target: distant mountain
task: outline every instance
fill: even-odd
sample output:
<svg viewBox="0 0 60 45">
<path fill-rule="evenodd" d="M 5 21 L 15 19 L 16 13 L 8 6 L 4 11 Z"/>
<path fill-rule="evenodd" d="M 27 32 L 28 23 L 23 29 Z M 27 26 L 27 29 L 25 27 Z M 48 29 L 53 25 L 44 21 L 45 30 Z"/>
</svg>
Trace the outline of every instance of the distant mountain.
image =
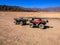
<svg viewBox="0 0 60 45">
<path fill-rule="evenodd" d="M 56 7 L 46 8 L 41 9 L 43 8 L 27 8 L 15 6 L 10 6 L 4 5 L 0 5 L 0 11 L 14 11 L 27 12 L 41 12 L 39 11 L 46 12 L 60 12 L 60 7 Z"/>
<path fill-rule="evenodd" d="M 51 11 L 60 12 L 60 7 L 52 7 L 50 8 L 45 8 L 42 10 L 47 11 L 53 12 Z"/>
<path fill-rule="evenodd" d="M 37 12 L 33 10 L 33 9 L 20 7 L 16 6 L 10 6 L 4 5 L 0 5 L 0 11 L 16 11 L 27 12 Z"/>
</svg>

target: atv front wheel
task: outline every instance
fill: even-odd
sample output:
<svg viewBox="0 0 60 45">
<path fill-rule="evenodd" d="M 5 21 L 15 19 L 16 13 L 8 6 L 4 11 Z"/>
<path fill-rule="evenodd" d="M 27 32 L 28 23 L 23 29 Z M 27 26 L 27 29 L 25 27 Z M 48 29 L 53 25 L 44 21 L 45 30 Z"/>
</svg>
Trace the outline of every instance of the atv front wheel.
<svg viewBox="0 0 60 45">
<path fill-rule="evenodd" d="M 39 24 L 39 28 L 44 29 L 45 27 L 45 25 L 43 24 Z"/>
<path fill-rule="evenodd" d="M 32 23 L 30 23 L 30 27 L 33 28 L 34 26 L 34 24 Z"/>
</svg>

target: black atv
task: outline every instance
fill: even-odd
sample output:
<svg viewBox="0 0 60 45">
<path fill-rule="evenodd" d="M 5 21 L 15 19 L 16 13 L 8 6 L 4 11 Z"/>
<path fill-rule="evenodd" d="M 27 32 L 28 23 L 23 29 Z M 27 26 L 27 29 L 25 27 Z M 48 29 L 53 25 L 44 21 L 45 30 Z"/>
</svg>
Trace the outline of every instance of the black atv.
<svg viewBox="0 0 60 45">
<path fill-rule="evenodd" d="M 26 25 L 26 24 L 28 20 L 23 18 L 14 18 L 14 23 L 17 24 Z"/>
</svg>

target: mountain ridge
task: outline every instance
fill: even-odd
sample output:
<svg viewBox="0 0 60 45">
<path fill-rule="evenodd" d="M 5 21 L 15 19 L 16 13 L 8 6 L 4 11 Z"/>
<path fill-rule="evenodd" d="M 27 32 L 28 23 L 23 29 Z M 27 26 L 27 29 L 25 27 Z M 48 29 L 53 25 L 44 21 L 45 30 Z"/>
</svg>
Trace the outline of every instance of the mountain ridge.
<svg viewBox="0 0 60 45">
<path fill-rule="evenodd" d="M 12 6 L 4 5 L 0 5 L 0 11 L 13 11 L 26 12 L 41 12 L 39 11 L 46 12 L 60 12 L 60 5 L 59 7 L 55 7 L 45 8 L 41 9 L 43 8 L 26 8 L 18 6 Z"/>
</svg>

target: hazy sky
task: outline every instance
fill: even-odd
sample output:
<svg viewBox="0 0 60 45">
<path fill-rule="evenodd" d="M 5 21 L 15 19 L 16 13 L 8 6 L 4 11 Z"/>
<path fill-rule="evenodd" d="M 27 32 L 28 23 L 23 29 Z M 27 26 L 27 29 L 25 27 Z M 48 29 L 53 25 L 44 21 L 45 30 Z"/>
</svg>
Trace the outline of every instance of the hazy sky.
<svg viewBox="0 0 60 45">
<path fill-rule="evenodd" d="M 5 5 L 16 6 L 20 6 L 28 8 L 42 8 L 53 7 L 60 6 L 60 0 L 0 0 L 0 5 Z"/>
</svg>

